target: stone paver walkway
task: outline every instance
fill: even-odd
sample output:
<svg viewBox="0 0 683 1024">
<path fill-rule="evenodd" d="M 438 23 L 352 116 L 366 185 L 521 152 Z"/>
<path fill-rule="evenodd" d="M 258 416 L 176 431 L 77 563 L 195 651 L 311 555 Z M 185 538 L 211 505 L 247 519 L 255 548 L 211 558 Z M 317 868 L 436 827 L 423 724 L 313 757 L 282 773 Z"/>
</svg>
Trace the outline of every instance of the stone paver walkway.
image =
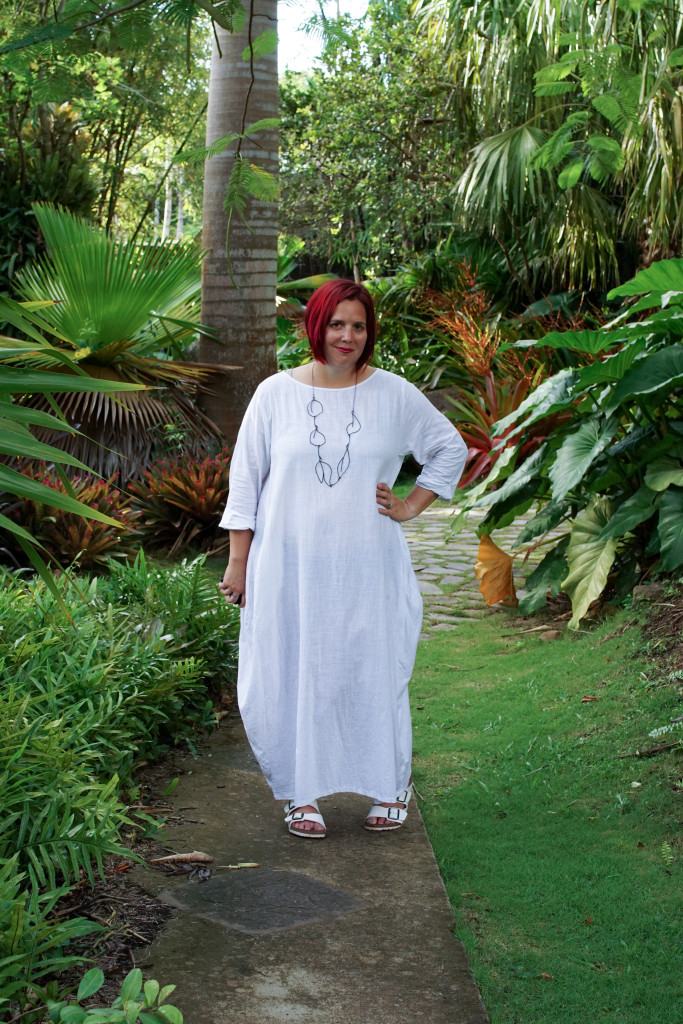
<svg viewBox="0 0 683 1024">
<path fill-rule="evenodd" d="M 427 509 L 421 516 L 403 525 L 424 603 L 423 638 L 439 631 L 456 629 L 459 622 L 493 613 L 500 609 L 486 607 L 474 574 L 479 541 L 475 533 L 476 518 L 471 516 L 470 523 L 456 536 L 451 538 L 451 525 L 453 521 L 453 507 L 437 504 Z M 513 542 L 520 532 L 523 520 L 519 519 L 513 526 L 495 532 L 495 544 L 511 552 Z M 514 574 L 521 584 L 522 571 L 515 568 Z"/>
</svg>

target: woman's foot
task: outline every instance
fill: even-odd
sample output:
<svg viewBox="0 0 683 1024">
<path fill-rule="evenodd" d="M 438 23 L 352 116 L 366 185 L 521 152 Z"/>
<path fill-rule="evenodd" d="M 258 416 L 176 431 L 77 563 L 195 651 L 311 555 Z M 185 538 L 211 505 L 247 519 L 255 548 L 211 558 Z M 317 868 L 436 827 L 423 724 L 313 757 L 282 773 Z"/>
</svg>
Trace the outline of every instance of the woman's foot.
<svg viewBox="0 0 683 1024">
<path fill-rule="evenodd" d="M 326 828 L 316 801 L 311 804 L 294 807 L 291 800 L 285 807 L 285 821 L 291 834 L 298 835 L 307 838 L 324 838 L 326 834 Z"/>
<path fill-rule="evenodd" d="M 366 817 L 364 825 L 367 830 L 384 831 L 396 830 L 402 826 L 407 816 L 407 807 L 412 794 L 412 777 L 406 790 L 398 796 L 397 801 L 392 803 L 374 803 L 370 809 L 370 813 Z M 379 811 L 383 808 L 392 809 L 392 813 L 387 816 L 382 816 Z"/>
</svg>

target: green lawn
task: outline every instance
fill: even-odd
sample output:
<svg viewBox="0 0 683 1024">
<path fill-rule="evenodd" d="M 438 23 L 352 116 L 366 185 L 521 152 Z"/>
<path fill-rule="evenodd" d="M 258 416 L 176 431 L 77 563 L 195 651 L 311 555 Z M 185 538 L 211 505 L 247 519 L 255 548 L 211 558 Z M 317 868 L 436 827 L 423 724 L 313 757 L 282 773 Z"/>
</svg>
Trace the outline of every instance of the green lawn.
<svg viewBox="0 0 683 1024">
<path fill-rule="evenodd" d="M 620 754 L 658 744 L 646 734 L 680 714 L 680 682 L 661 678 L 662 668 L 645 659 L 639 629 L 622 613 L 593 632 L 544 641 L 536 634 L 519 634 L 520 622 L 498 614 L 427 640 L 421 645 L 412 687 L 415 746 L 415 778 L 424 817 L 458 922 L 456 932 L 465 944 L 493 1024 L 596 1024 L 672 1024 L 682 1019 L 681 836 L 683 762 L 680 749 L 651 758 L 616 758 Z"/>
</svg>

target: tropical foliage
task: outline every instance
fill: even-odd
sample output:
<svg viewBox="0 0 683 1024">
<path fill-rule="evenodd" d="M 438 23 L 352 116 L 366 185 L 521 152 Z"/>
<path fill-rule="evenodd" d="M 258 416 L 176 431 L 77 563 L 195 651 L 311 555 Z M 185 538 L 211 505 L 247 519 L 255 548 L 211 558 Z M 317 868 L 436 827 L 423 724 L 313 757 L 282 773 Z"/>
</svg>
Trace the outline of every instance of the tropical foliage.
<svg viewBox="0 0 683 1024">
<path fill-rule="evenodd" d="M 318 257 L 325 268 L 338 269 L 359 279 L 388 272 L 417 249 L 424 249 L 442 233 L 435 223 L 449 220 L 452 203 L 448 194 L 458 162 L 449 127 L 449 109 L 455 100 L 451 86 L 425 37 L 416 32 L 407 1 L 371 3 L 364 21 L 319 19 L 318 30 L 324 33 L 326 43 L 320 67 L 306 75 L 286 74 L 281 84 L 281 221 L 284 231 L 304 237 L 310 254 Z"/>
<path fill-rule="evenodd" d="M 34 3 L 5 3 L 0 12 L 0 69 L 4 86 L 0 100 L 0 143 L 3 153 L 0 181 L 3 215 L 0 281 L 11 284 L 14 273 L 44 246 L 31 210 L 33 201 L 59 202 L 76 214 L 95 217 L 98 223 L 157 240 L 173 219 L 178 238 L 188 229 L 195 234 L 200 223 L 201 175 L 189 167 L 179 173 L 172 165 L 173 156 L 186 146 L 198 144 L 203 136 L 202 116 L 206 108 L 207 56 L 211 41 L 210 25 L 205 12 L 213 6 L 143 0 L 134 4 L 105 5 L 96 10 L 85 1 L 52 6 Z"/>
<path fill-rule="evenodd" d="M 43 468 L 37 471 L 26 468 L 21 471 L 29 480 L 41 482 L 62 495 L 73 494 L 82 504 L 107 516 L 115 525 L 100 521 L 90 521 L 79 514 L 56 507 L 48 500 L 36 498 L 13 498 L 0 494 L 0 511 L 15 524 L 28 531 L 43 551 L 55 562 L 68 567 L 76 561 L 80 569 L 90 569 L 107 564 L 109 558 L 132 558 L 140 543 L 133 530 L 139 511 L 131 508 L 132 496 L 124 494 L 116 488 L 114 476 L 108 480 L 96 478 L 90 474 L 74 477 L 69 483 L 69 491 L 54 469 Z M 8 535 L 4 548 L 0 549 L 0 561 L 4 561 L 3 552 L 16 565 L 20 565 L 21 547 L 12 543 L 13 538 Z"/>
<path fill-rule="evenodd" d="M 479 0 L 421 0 L 417 8 L 423 29 L 442 52 L 459 101 L 455 117 L 458 131 L 471 149 L 456 191 L 456 213 L 468 228 L 477 222 L 500 246 L 518 290 L 532 302 L 539 288 L 605 288 L 633 269 L 640 250 L 648 260 L 680 251 L 683 227 L 677 196 L 682 174 L 681 70 L 682 23 L 680 2 L 663 5 L 653 0 L 640 3 L 596 4 L 578 0 L 548 5 L 538 0 L 508 0 L 496 5 Z"/>
<path fill-rule="evenodd" d="M 133 383 L 149 386 L 123 403 L 110 383 L 109 394 L 94 395 L 67 391 L 57 402 L 67 424 L 79 426 L 80 433 L 39 427 L 39 439 L 53 443 L 101 475 L 109 477 L 117 473 L 122 484 L 131 476 L 139 475 L 154 451 L 156 433 L 169 421 L 184 429 L 191 439 L 206 441 L 216 430 L 191 400 L 197 383 L 207 377 L 207 369 L 182 360 L 185 349 L 196 338 L 202 252 L 192 244 L 155 246 L 123 241 L 69 213 L 47 205 L 35 205 L 34 214 L 49 248 L 49 256 L 42 257 L 17 276 L 16 286 L 24 302 L 22 315 L 37 329 L 52 335 L 87 375 L 110 382 Z M 42 352 L 5 356 L 14 364 L 37 370 L 45 366 Z M 49 413 L 51 403 L 37 395 L 26 400 L 30 408 Z"/>
<path fill-rule="evenodd" d="M 189 545 L 198 550 L 205 550 L 214 546 L 219 521 L 224 510 L 228 495 L 230 461 L 233 450 L 225 444 L 216 455 L 197 458 L 187 455 L 173 459 L 161 460 L 143 474 L 143 479 L 131 483 L 131 491 L 135 498 L 135 506 L 141 516 L 138 525 L 138 535 L 148 549 L 166 548 L 173 555 Z"/>
<path fill-rule="evenodd" d="M 571 351 L 584 364 L 561 370 L 536 387 L 516 410 L 493 427 L 494 448 L 502 446 L 511 428 L 520 436 L 517 445 L 502 453 L 487 481 L 469 493 L 469 507 L 487 510 L 479 531 L 487 536 L 539 503 L 537 512 L 517 536 L 517 555 L 546 550 L 543 559 L 529 577 L 522 609 L 529 612 L 544 605 L 547 593 L 567 592 L 572 602 L 572 626 L 576 627 L 591 605 L 609 587 L 619 596 L 626 596 L 637 581 L 654 569 L 675 570 L 683 564 L 683 344 L 683 260 L 664 260 L 638 273 L 633 280 L 611 292 L 610 299 L 626 299 L 630 304 L 598 330 L 553 332 L 534 344 Z M 528 458 L 524 458 L 522 440 L 547 416 L 562 416 L 545 442 Z"/>
<path fill-rule="evenodd" d="M 399 3 L 375 1 L 363 23 L 317 19 L 327 44 L 320 67 L 307 76 L 290 76 L 282 90 L 283 221 L 288 231 L 301 234 L 318 263 L 373 277 L 395 274 L 416 256 L 431 252 L 455 229 L 477 235 L 506 277 L 497 297 L 514 308 L 574 289 L 601 293 L 633 274 L 639 262 L 680 253 L 683 226 L 678 199 L 683 173 L 682 38 L 681 1 L 598 4 L 576 0 L 548 4 L 539 0 L 422 0 L 411 10 Z"/>
<path fill-rule="evenodd" d="M 50 1022 L 68 1024 L 77 1020 L 79 1024 L 133 1024 L 140 1020 L 143 1024 L 183 1024 L 183 1017 L 180 1011 L 166 1001 L 175 989 L 175 985 L 160 986 L 156 980 L 144 981 L 140 968 L 134 968 L 123 981 L 120 994 L 109 1007 L 90 1007 L 86 1009 L 80 1004 L 92 998 L 104 985 L 104 973 L 97 968 L 92 968 L 82 978 L 75 999 L 56 1001 L 48 1000 Z"/>
<path fill-rule="evenodd" d="M 43 395 L 47 398 L 65 391 L 88 394 L 91 398 L 98 393 L 119 393 L 122 404 L 125 400 L 122 393 L 139 391 L 141 385 L 91 378 L 59 348 L 53 346 L 35 329 L 33 317 L 22 307 L 8 299 L 0 298 L 0 314 L 15 328 L 32 340 L 26 341 L 0 336 L 0 351 L 6 358 L 15 360 L 20 365 L 10 366 L 0 363 L 0 487 L 5 494 L 47 505 L 117 528 L 117 521 L 78 500 L 61 469 L 65 467 L 88 472 L 88 467 L 68 453 L 37 440 L 31 432 L 31 427 L 76 434 L 75 428 L 70 428 L 62 416 L 28 407 L 24 403 L 28 396 Z M 9 516 L 0 512 L 0 528 L 9 534 L 56 593 L 44 563 L 36 549 L 34 539 L 26 528 Z M 27 459 L 50 461 L 64 484 L 64 493 L 18 471 L 14 466 Z M 23 367 L 22 359 L 38 358 L 42 369 L 30 369 Z"/>
<path fill-rule="evenodd" d="M 191 743 L 196 732 L 214 723 L 207 685 L 218 686 L 233 679 L 236 665 L 237 614 L 222 598 L 200 560 L 166 569 L 150 566 L 141 554 L 132 567 L 112 566 L 109 576 L 74 579 L 65 574 L 58 582 L 61 605 L 43 584 L 5 575 L 0 593 L 0 801 L 0 1013 L 12 1007 L 24 1009 L 45 977 L 74 959 L 63 951 L 71 939 L 94 929 L 92 922 L 54 917 L 55 904 L 83 874 L 91 880 L 104 870 L 104 858 L 110 853 L 125 853 L 124 830 L 153 828 L 151 821 L 130 814 L 121 798 L 137 759 L 155 757 L 172 743 Z"/>
</svg>

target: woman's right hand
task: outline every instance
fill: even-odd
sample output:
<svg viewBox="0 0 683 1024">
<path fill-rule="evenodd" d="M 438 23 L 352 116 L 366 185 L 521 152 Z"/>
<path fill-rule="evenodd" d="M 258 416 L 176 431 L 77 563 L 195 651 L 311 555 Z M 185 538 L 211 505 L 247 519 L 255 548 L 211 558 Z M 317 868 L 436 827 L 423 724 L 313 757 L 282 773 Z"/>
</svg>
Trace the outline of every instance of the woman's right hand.
<svg viewBox="0 0 683 1024">
<path fill-rule="evenodd" d="M 246 563 L 234 562 L 231 558 L 225 571 L 223 579 L 219 584 L 219 588 L 223 594 L 228 603 L 235 604 L 241 607 L 245 607 L 246 573 Z"/>
</svg>

